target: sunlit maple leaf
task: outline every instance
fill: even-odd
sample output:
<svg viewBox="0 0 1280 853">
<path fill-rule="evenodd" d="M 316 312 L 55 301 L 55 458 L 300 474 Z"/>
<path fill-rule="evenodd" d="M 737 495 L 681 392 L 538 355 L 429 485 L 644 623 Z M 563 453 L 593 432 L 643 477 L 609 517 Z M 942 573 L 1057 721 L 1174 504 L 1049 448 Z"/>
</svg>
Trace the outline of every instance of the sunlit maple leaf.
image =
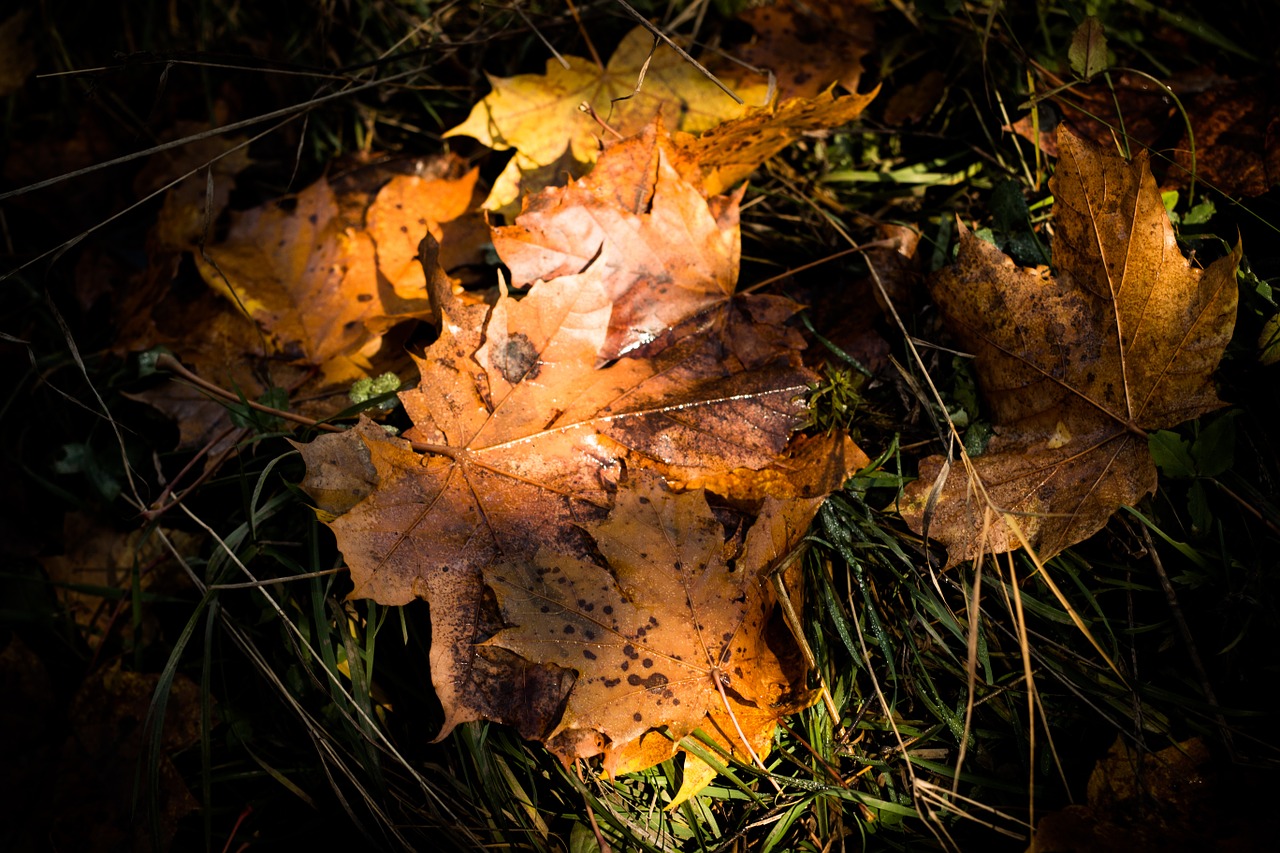
<svg viewBox="0 0 1280 853">
<path fill-rule="evenodd" d="M 608 339 L 600 355 L 609 360 L 654 340 L 660 332 L 732 295 L 737 281 L 740 243 L 737 197 L 708 204 L 700 187 L 683 178 L 672 161 L 672 144 L 658 122 L 636 136 L 611 147 L 591 174 L 562 188 L 548 189 L 526 198 L 524 210 L 512 226 L 493 228 L 493 244 L 511 271 L 513 285 L 520 286 L 609 264 L 613 266 L 604 272 L 605 296 L 612 304 Z"/>
<path fill-rule="evenodd" d="M 301 446 L 308 471 L 304 484 L 333 530 L 352 573 L 355 595 L 394 605 L 420 597 L 430 602 L 432 617 L 431 675 L 446 716 L 441 736 L 459 722 L 481 718 L 511 723 L 528 737 L 549 737 L 578 675 L 553 661 L 527 659 L 489 640 L 507 626 L 483 579 L 492 566 L 525 562 L 538 548 L 558 560 L 592 561 L 599 552 L 590 532 L 613 508 L 625 471 L 648 470 L 687 482 L 739 470 L 791 475 L 779 461 L 805 414 L 804 395 L 813 375 L 799 364 L 799 339 L 774 327 L 786 321 L 797 306 L 776 296 L 722 299 L 712 317 L 703 316 L 702 303 L 675 292 L 664 295 L 676 308 L 662 334 L 617 359 L 601 359 L 610 331 L 615 295 L 660 300 L 657 281 L 632 277 L 617 245 L 607 240 L 593 249 L 589 260 L 537 279 L 522 297 L 502 293 L 491 306 L 456 299 L 424 242 L 423 266 L 442 321 L 440 335 L 419 360 L 419 386 L 400 395 L 414 426 L 398 439 L 369 424 Z M 858 460 L 833 436 L 820 455 L 846 461 L 825 468 L 825 483 L 798 471 L 792 494 L 815 500 L 840 484 Z M 727 202 L 678 193 L 684 220 L 715 220 Z M 695 230 L 672 234 L 665 250 L 675 255 L 703 251 L 705 234 Z M 656 197 L 663 155 L 655 148 L 643 193 Z M 601 197 L 628 198 L 638 178 L 628 175 L 623 184 L 595 187 Z M 734 276 L 722 268 L 709 274 L 731 292 Z M 726 265 L 738 255 L 736 246 L 709 259 Z M 765 498 L 744 493 L 741 502 L 754 501 L 752 513 Z M 601 163 L 601 175 L 613 172 L 608 153 Z"/>
<path fill-rule="evenodd" d="M 331 523 L 352 572 L 356 595 L 398 605 L 420 595 L 432 603 L 432 677 L 449 719 L 446 726 L 479 717 L 509 721 L 513 687 L 476 668 L 509 665 L 471 647 L 488 638 L 476 613 L 481 607 L 480 569 L 527 552 L 532 542 L 587 560 L 591 548 L 579 526 L 606 512 L 625 457 L 643 465 L 643 458 L 704 471 L 739 467 L 764 468 L 782 451 L 803 417 L 802 397 L 811 376 L 784 350 L 771 362 L 748 370 L 716 336 L 690 336 L 649 359 L 624 359 L 597 369 L 611 307 L 591 269 L 584 273 L 536 283 L 524 298 L 501 297 L 492 309 L 443 301 L 443 334 L 418 361 L 421 383 L 401 397 L 416 426 L 398 440 L 373 427 L 321 438 L 302 448 L 309 470 L 304 486 L 334 518 Z M 327 491 L 361 496 L 349 508 L 321 495 Z M 522 705 L 554 705 L 556 700 L 539 697 Z M 345 482 L 360 469 L 369 472 L 350 487 Z"/>
<path fill-rule="evenodd" d="M 240 214 L 225 241 L 207 248 L 207 260 L 196 246 L 204 228 L 204 181 L 188 181 L 171 190 L 148 242 L 151 258 L 145 276 L 119 296 L 116 307 L 118 353 L 164 346 L 201 377 L 254 400 L 273 387 L 294 393 L 293 412 L 322 419 L 349 405 L 346 392 L 352 380 L 371 373 L 407 372 L 413 368 L 400 345 L 417 320 L 434 316 L 415 248 L 426 233 L 448 241 L 451 248 L 441 256 L 449 266 L 476 263 L 488 238 L 487 227 L 474 209 L 478 202 L 477 173 L 455 158 L 438 157 L 396 166 L 415 170 L 409 175 L 385 165 L 348 169 L 336 190 L 323 180 L 294 197 Z M 179 426 L 182 447 L 204 447 L 213 456 L 236 441 L 225 406 L 192 386 L 169 382 L 134 396 L 172 416 Z M 177 249 L 191 250 L 213 290 L 195 294 L 170 286 L 180 258 Z M 194 155 L 210 156 L 226 148 L 224 144 L 195 147 L 195 154 L 149 166 L 138 178 L 149 186 L 177 169 L 185 171 Z M 240 162 L 229 157 L 215 164 L 215 205 L 230 192 L 231 169 Z M 186 187 L 199 184 L 195 196 Z"/>
<path fill-rule="evenodd" d="M 376 348 L 378 335 L 397 320 L 431 316 L 431 306 L 424 289 L 415 294 L 400 294 L 379 286 L 375 244 L 368 233 L 340 217 L 337 197 L 324 178 L 301 191 L 288 207 L 276 202 L 237 215 L 225 241 L 195 256 L 203 279 L 255 321 L 268 337 L 276 354 L 326 367 L 336 381 L 358 378 L 368 366 L 366 346 Z"/>
<path fill-rule="evenodd" d="M 608 519 L 584 525 L 608 566 L 541 549 L 532 561 L 503 562 L 484 571 L 509 626 L 485 643 L 511 650 L 528 660 L 549 663 L 578 673 L 558 726 L 547 738 L 565 761 L 604 751 L 606 771 L 633 772 L 673 756 L 681 738 L 698 728 L 746 761 L 759 760 L 769 749 L 777 719 L 810 703 L 813 695 L 804 688 L 803 667 L 784 651 L 785 662 L 769 643 L 794 648 L 790 638 L 769 629 L 775 597 L 766 574 L 804 534 L 821 499 L 797 502 L 767 501 L 737 554 L 726 556 L 725 529 L 711 511 L 701 490 L 675 495 L 651 475 L 624 482 Z M 691 754 L 685 761 L 686 782 L 672 806 L 693 795 L 715 775 Z M 775 521 L 787 531 L 775 539 Z"/>
<path fill-rule="evenodd" d="M 739 72 L 729 82 L 743 103 L 739 103 L 665 43 L 654 47 L 654 37 L 640 26 L 626 35 L 603 70 L 591 60 L 565 55 L 566 68 L 556 59 L 548 59 L 545 73 L 504 78 L 489 77 L 494 90 L 476 105 L 465 122 L 446 132 L 445 136 L 467 135 L 496 150 L 515 148 L 517 152 L 500 177 L 484 207 L 497 211 L 514 202 L 520 191 L 520 176 L 565 159 L 584 165 L 596 161 L 602 140 L 607 134 L 596 120 L 578 107 L 588 105 L 618 136 L 631 136 L 661 114 L 673 128 L 697 134 L 743 113 L 752 105 L 764 105 L 769 90 L 766 77 Z"/>
<path fill-rule="evenodd" d="M 1120 505 L 1131 505 L 1156 487 L 1156 472 L 1147 447 L 1147 433 L 1221 408 L 1212 377 L 1233 329 L 1237 299 L 1235 274 L 1240 248 L 1203 270 L 1193 268 L 1180 251 L 1154 179 L 1142 153 L 1131 163 L 1060 130 L 1058 169 L 1049 186 L 1055 197 L 1055 271 L 1020 268 L 994 247 L 965 231 L 956 264 L 935 275 L 931 293 L 961 345 L 976 356 L 975 367 L 997 431 L 984 454 L 971 460 L 974 478 L 955 465 L 933 507 L 928 498 L 945 460 L 937 455 L 921 461 L 920 478 L 907 489 L 902 514 L 912 528 L 946 543 L 951 563 L 982 554 L 1012 550 L 1021 544 L 1004 519 L 1012 517 L 1041 558 L 1048 558 L 1099 530 Z"/>
</svg>

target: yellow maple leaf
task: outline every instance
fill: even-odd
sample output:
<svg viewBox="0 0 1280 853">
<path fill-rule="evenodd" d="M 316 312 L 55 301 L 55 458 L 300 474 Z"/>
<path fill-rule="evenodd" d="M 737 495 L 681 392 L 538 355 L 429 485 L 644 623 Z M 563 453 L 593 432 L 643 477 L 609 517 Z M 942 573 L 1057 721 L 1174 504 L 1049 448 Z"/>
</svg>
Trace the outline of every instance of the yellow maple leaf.
<svg viewBox="0 0 1280 853">
<path fill-rule="evenodd" d="M 507 78 L 489 77 L 494 90 L 474 107 L 466 121 L 446 132 L 445 136 L 470 136 L 491 148 L 518 151 L 496 182 L 484 208 L 494 210 L 503 209 L 518 198 L 523 176 L 565 160 L 586 164 L 594 163 L 599 151 L 602 128 L 580 105 L 586 104 L 613 130 L 624 137 L 636 133 L 660 113 L 670 127 L 695 134 L 742 115 L 751 107 L 767 104 L 768 80 L 757 74 L 741 81 L 727 80 L 743 103 L 738 103 L 668 45 L 653 46 L 653 37 L 643 28 L 636 28 L 624 38 L 604 69 L 581 57 L 564 56 L 567 67 L 550 58 L 545 74 L 528 74 Z"/>
</svg>

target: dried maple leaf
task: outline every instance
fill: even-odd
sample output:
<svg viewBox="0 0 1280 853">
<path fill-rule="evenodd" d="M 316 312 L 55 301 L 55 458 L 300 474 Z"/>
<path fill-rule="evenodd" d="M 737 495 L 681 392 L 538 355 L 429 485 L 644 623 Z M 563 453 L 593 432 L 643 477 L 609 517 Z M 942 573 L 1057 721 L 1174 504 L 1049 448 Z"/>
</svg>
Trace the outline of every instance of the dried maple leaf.
<svg viewBox="0 0 1280 853">
<path fill-rule="evenodd" d="M 716 336 L 689 336 L 651 359 L 627 359 L 596 369 L 611 307 L 591 270 L 537 283 L 522 300 L 503 296 L 491 309 L 442 300 L 443 333 L 419 361 L 420 386 L 400 396 L 416 426 L 405 437 L 431 447 L 426 455 L 372 425 L 340 435 L 323 437 L 302 448 L 309 470 L 304 486 L 335 518 L 330 522 L 352 572 L 356 595 L 398 605 L 420 595 L 432 603 L 432 677 L 451 725 L 479 717 L 511 721 L 511 707 L 556 707 L 560 698 L 537 694 L 514 704 L 510 686 L 491 672 L 512 663 L 471 649 L 499 624 L 476 617 L 482 605 L 481 568 L 526 552 L 534 542 L 586 560 L 590 550 L 579 526 L 605 512 L 624 458 L 648 457 L 661 463 L 700 471 L 766 467 L 783 449 L 804 415 L 801 398 L 811 377 L 784 349 L 769 363 L 748 369 Z M 530 688 L 560 690 L 560 678 L 526 682 Z M 542 734 L 536 726 L 523 730 L 532 737 Z"/>
<path fill-rule="evenodd" d="M 508 626 L 484 580 L 494 566 L 518 564 L 540 550 L 549 559 L 591 563 L 600 553 L 591 533 L 629 487 L 621 473 L 645 468 L 687 481 L 742 469 L 792 475 L 778 462 L 804 415 L 803 395 L 813 375 L 800 365 L 797 338 L 773 328 L 797 307 L 776 297 L 722 300 L 713 316 L 669 317 L 676 326 L 617 360 L 600 358 L 610 332 L 615 297 L 658 299 L 656 280 L 631 277 L 616 245 L 604 240 L 588 261 L 535 281 L 522 299 L 503 293 L 492 306 L 460 302 L 435 263 L 424 240 L 423 265 L 442 320 L 440 336 L 419 360 L 420 385 L 400 396 L 415 426 L 398 439 L 367 422 L 344 434 L 322 437 L 301 449 L 308 468 L 304 484 L 334 531 L 352 574 L 355 595 L 394 605 L 419 597 L 429 600 L 432 616 L 431 673 L 446 716 L 441 736 L 461 721 L 481 718 L 511 723 L 528 737 L 547 737 L 555 730 L 579 672 L 546 659 L 529 660 L 491 640 Z M 818 483 L 808 471 L 795 473 L 794 494 L 816 499 L 838 485 L 858 461 L 837 436 L 811 452 L 845 461 L 823 469 L 829 480 Z M 679 194 L 685 220 L 716 219 L 733 201 Z M 596 187 L 600 195 L 625 199 L 638 182 L 608 154 L 601 161 L 601 174 L 615 174 L 621 184 Z M 652 168 L 644 172 L 642 194 L 658 196 L 657 182 L 671 180 L 649 133 Z M 676 254 L 702 251 L 705 234 L 696 230 L 671 235 L 666 251 Z M 733 276 L 721 269 L 710 276 L 732 290 Z M 737 257 L 737 246 L 717 257 L 724 265 Z M 584 751 L 581 743 L 560 753 Z"/>
<path fill-rule="evenodd" d="M 764 104 L 769 87 L 763 75 L 751 75 L 751 80 L 729 80 L 744 104 L 737 103 L 705 75 L 664 43 L 655 48 L 653 36 L 640 26 L 626 35 L 604 69 L 581 57 L 565 56 L 566 68 L 556 59 L 548 59 L 544 75 L 529 74 L 508 78 L 489 77 L 494 90 L 477 104 L 465 122 L 446 132 L 445 136 L 467 135 L 496 150 L 517 149 L 517 153 L 496 182 L 485 207 L 496 211 L 513 203 L 520 193 L 520 176 L 568 157 L 577 163 L 592 164 L 599 154 L 602 129 L 596 120 L 578 108 L 585 103 L 620 136 L 630 136 L 664 113 L 676 128 L 696 134 L 745 112 L 749 105 Z M 643 70 L 643 85 L 636 91 Z"/>
<path fill-rule="evenodd" d="M 407 164 L 415 174 L 404 174 L 383 166 L 350 169 L 339 182 L 340 192 L 323 181 L 280 203 L 271 203 L 238 216 L 227 240 L 206 250 L 211 264 L 197 253 L 197 262 L 214 290 L 193 295 L 170 286 L 181 248 L 193 249 L 202 227 L 203 188 L 197 199 L 184 192 L 190 180 L 171 191 L 149 240 L 151 262 L 145 278 L 129 289 L 116 305 L 117 351 L 123 353 L 163 345 L 203 378 L 257 400 L 270 387 L 284 388 L 301 400 L 292 406 L 298 414 L 324 419 L 348 404 L 346 389 L 354 378 L 386 371 L 401 373 L 412 366 L 400 346 L 413 320 L 434 316 L 415 249 L 425 233 L 447 240 L 452 248 L 441 258 L 450 265 L 475 262 L 488 236 L 481 216 L 471 213 L 478 202 L 477 173 L 455 158 L 439 157 Z M 176 420 L 182 447 L 202 447 L 221 434 L 221 441 L 207 447 L 215 455 L 238 439 L 229 431 L 226 407 L 194 387 L 172 382 L 135 395 Z M 231 184 L 227 175 L 216 186 Z"/>
<path fill-rule="evenodd" d="M 700 727 L 722 746 L 749 761 L 767 753 L 778 718 L 807 705 L 812 699 L 797 661 L 770 648 L 780 637 L 769 629 L 775 598 L 766 574 L 804 534 L 821 499 L 785 502 L 769 499 L 746 536 L 741 555 L 725 556 L 725 529 L 709 509 L 703 491 L 673 494 L 651 475 L 623 483 L 608 519 L 584 525 L 608 566 L 540 549 L 532 561 L 518 560 L 485 569 L 485 579 L 497 595 L 507 627 L 486 642 L 530 659 L 579 672 L 558 725 L 547 737 L 553 749 L 566 761 L 604 751 L 606 770 L 612 773 L 637 771 L 674 755 L 681 738 Z M 715 774 L 700 759 L 686 755 L 685 780 L 671 807 L 698 792 Z"/>
<path fill-rule="evenodd" d="M 985 453 L 971 461 L 984 492 L 961 469 L 952 470 L 933 508 L 928 495 L 945 461 L 936 455 L 921 462 L 920 479 L 907 489 L 902 515 L 916 532 L 925 530 L 948 546 L 950 562 L 1016 548 L 1021 543 L 1003 519 L 1014 516 L 1027 541 L 1044 560 L 1099 530 L 1120 505 L 1132 504 L 1156 487 L 1156 472 L 1147 448 L 1147 434 L 1221 407 L 1211 379 L 1231 334 L 1236 310 L 1238 249 L 1203 270 L 1193 269 L 1180 251 L 1144 154 L 1129 163 L 1063 131 L 1058 140 L 1060 159 L 1050 186 L 1056 201 L 1055 271 L 1020 268 L 998 250 L 966 231 L 956 264 L 935 275 L 930 287 L 951 331 L 976 358 L 975 367 L 997 431 Z"/>
</svg>

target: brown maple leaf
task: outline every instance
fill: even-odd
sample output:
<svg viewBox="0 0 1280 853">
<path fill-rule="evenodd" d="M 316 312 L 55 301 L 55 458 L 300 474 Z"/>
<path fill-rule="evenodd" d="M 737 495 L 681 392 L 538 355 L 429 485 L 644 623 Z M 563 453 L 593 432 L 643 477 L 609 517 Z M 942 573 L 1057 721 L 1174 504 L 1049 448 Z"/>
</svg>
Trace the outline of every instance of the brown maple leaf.
<svg viewBox="0 0 1280 853">
<path fill-rule="evenodd" d="M 442 319 L 440 336 L 418 360 L 421 381 L 400 397 L 415 426 L 397 439 L 368 423 L 341 435 L 325 436 L 301 448 L 308 470 L 304 484 L 335 531 L 359 596 L 394 605 L 422 596 L 432 605 L 432 679 L 447 716 L 441 736 L 460 721 L 482 718 L 513 723 L 528 737 L 548 737 L 578 675 L 553 661 L 527 660 L 489 640 L 504 628 L 503 617 L 484 583 L 484 571 L 527 560 L 540 550 L 559 559 L 591 562 L 599 552 L 588 531 L 611 511 L 624 469 L 646 468 L 686 482 L 740 469 L 763 471 L 775 466 L 805 414 L 804 394 L 813 377 L 800 363 L 797 338 L 775 329 L 796 307 L 778 297 L 722 300 L 711 318 L 694 299 L 666 318 L 663 334 L 617 359 L 603 359 L 617 298 L 669 299 L 679 309 L 680 293 L 659 294 L 654 280 L 634 277 L 613 242 L 595 246 L 589 261 L 536 280 L 522 298 L 503 293 L 491 307 L 455 299 L 425 240 L 423 262 Z M 824 468 L 830 481 L 818 484 L 808 472 L 796 473 L 795 493 L 815 498 L 840 484 L 855 463 L 840 436 L 815 452 L 847 461 Z M 731 203 L 680 190 L 684 221 L 711 221 Z M 665 250 L 676 255 L 703 251 L 706 231 L 673 232 Z M 662 149 L 652 149 L 647 194 L 658 196 L 657 182 L 676 179 L 661 170 Z M 631 154 L 604 154 L 600 174 L 626 174 L 609 159 Z M 717 269 L 710 277 L 732 290 L 733 274 Z M 737 246 L 712 258 L 726 264 L 737 257 Z M 600 194 L 621 196 L 621 185 Z"/>
<path fill-rule="evenodd" d="M 804 668 L 786 651 L 795 645 L 769 628 L 775 599 L 766 574 L 803 535 L 822 500 L 766 502 L 736 555 L 726 556 L 725 530 L 700 491 L 674 494 L 651 474 L 624 481 L 608 519 L 584 525 L 608 566 L 540 549 L 533 559 L 501 563 L 483 572 L 498 598 L 507 627 L 485 643 L 515 652 L 527 660 L 553 664 L 578 673 L 558 726 L 547 736 L 552 748 L 566 761 L 604 751 L 606 770 L 612 773 L 638 771 L 674 755 L 681 738 L 700 727 L 725 748 L 750 761 L 767 753 L 778 718 L 809 704 L 813 695 L 804 688 Z M 685 758 L 685 783 L 671 807 L 693 795 L 715 775 L 705 763 L 690 754 Z M 782 639 L 782 656 L 769 645 Z"/>
<path fill-rule="evenodd" d="M 704 472 L 737 467 L 764 468 L 785 449 L 790 432 L 803 422 L 803 395 L 811 376 L 787 353 L 750 370 L 715 335 L 689 336 L 651 359 L 625 359 L 597 369 L 611 308 L 598 281 L 584 273 L 537 283 L 522 300 L 503 296 L 491 309 L 443 299 L 443 334 L 418 361 L 421 383 L 400 397 L 416 425 L 405 438 L 429 446 L 426 455 L 371 425 L 339 435 L 322 437 L 302 448 L 309 470 L 304 486 L 335 518 L 330 522 L 352 572 L 356 595 L 398 605 L 420 595 L 432 603 L 432 677 L 448 717 L 446 730 L 457 722 L 480 717 L 511 721 L 512 706 L 554 707 L 560 680 L 525 682 L 538 696 L 514 704 L 509 679 L 493 673 L 513 663 L 493 650 L 472 651 L 500 624 L 476 617 L 483 604 L 480 569 L 527 552 L 537 544 L 586 560 L 591 549 L 579 526 L 605 513 L 625 458 Z M 326 496 L 326 491 L 357 495 L 365 491 L 349 508 Z M 537 737 L 554 714 L 523 731 Z M 350 472 L 365 472 L 349 487 Z"/>
<path fill-rule="evenodd" d="M 956 263 L 932 278 L 931 293 L 960 344 L 976 356 L 975 368 L 997 432 L 983 455 L 972 459 L 973 476 L 954 468 L 932 507 L 929 495 L 946 461 L 937 455 L 921 461 L 920 478 L 907 489 L 902 514 L 912 528 L 946 543 L 950 562 L 1015 549 L 1022 542 L 1005 522 L 1014 517 L 1028 544 L 1045 560 L 1100 529 L 1120 505 L 1131 505 L 1156 487 L 1156 472 L 1147 448 L 1147 434 L 1222 407 L 1211 380 L 1233 329 L 1237 298 L 1235 275 L 1241 248 L 1203 270 L 1194 269 L 1180 251 L 1144 154 L 1130 163 L 1060 130 L 1058 169 L 1049 186 L 1055 197 L 1055 271 L 1021 268 L 992 246 L 965 231 Z"/>
</svg>

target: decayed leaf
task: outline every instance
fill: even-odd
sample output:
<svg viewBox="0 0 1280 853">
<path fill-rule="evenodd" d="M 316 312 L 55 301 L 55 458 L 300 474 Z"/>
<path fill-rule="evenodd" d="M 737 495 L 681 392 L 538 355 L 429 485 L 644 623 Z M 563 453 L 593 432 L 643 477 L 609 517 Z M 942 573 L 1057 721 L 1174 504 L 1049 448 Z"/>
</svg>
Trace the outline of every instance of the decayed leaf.
<svg viewBox="0 0 1280 853">
<path fill-rule="evenodd" d="M 640 26 L 626 35 L 603 70 L 590 60 L 566 55 L 567 70 L 555 59 L 548 59 L 546 74 L 489 79 L 494 90 L 474 107 L 466 122 L 446 132 L 445 136 L 468 135 L 497 150 L 516 148 L 517 152 L 495 184 L 485 207 L 492 210 L 503 209 L 519 196 L 521 175 L 567 158 L 588 165 L 598 158 L 601 138 L 607 135 L 596 120 L 578 108 L 585 103 L 620 136 L 631 136 L 662 114 L 675 128 L 697 134 L 723 121 L 743 114 L 752 105 L 763 105 L 769 88 L 763 74 L 728 81 L 745 104 L 739 104 L 665 43 L 654 48 L 654 37 Z M 642 87 L 636 90 L 647 61 Z"/>
<path fill-rule="evenodd" d="M 746 10 L 739 17 L 753 28 L 757 35 L 757 41 L 734 50 L 735 57 L 748 64 L 770 70 L 775 74 L 778 98 L 783 101 L 793 98 L 812 98 L 836 82 L 850 92 L 856 92 L 862 71 L 862 62 L 873 46 L 874 20 L 866 3 L 843 0 L 778 0 L 773 3 Z"/>
<path fill-rule="evenodd" d="M 236 136 L 210 136 L 151 156 L 143 170 L 134 178 L 134 187 L 139 196 L 149 194 L 185 174 L 202 166 L 206 167 L 168 190 L 154 228 L 149 236 L 148 247 L 151 254 L 168 251 L 179 252 L 197 246 L 207 230 L 227 206 L 238 174 L 251 164 L 247 147 L 236 148 L 245 142 L 245 138 Z M 162 141 L 177 140 L 209 130 L 207 122 L 180 121 L 160 137 Z M 219 104 L 218 114 L 225 113 L 225 105 Z M 210 181 L 212 185 L 212 197 L 207 198 Z"/>
<path fill-rule="evenodd" d="M 635 275 L 620 243 L 603 237 L 584 260 L 550 266 L 521 299 L 503 293 L 491 307 L 457 300 L 424 241 L 423 266 L 442 319 L 440 335 L 419 361 L 420 385 L 400 396 L 415 426 L 398 439 L 367 422 L 344 434 L 324 436 L 300 448 L 308 467 L 304 485 L 335 532 L 355 583 L 354 595 L 398 605 L 420 596 L 430 602 L 432 616 L 431 673 L 446 716 L 442 736 L 459 722 L 480 718 L 512 723 L 527 737 L 545 738 L 563 758 L 607 752 L 618 773 L 670 756 L 644 735 L 667 723 L 656 713 L 621 728 L 574 711 L 603 676 L 583 663 L 519 646 L 519 631 L 546 630 L 522 615 L 517 626 L 511 588 L 557 566 L 613 589 L 600 604 L 619 611 L 642 570 L 687 578 L 659 550 L 625 564 L 610 550 L 654 533 L 632 513 L 662 492 L 655 475 L 710 482 L 735 469 L 793 477 L 791 500 L 763 499 L 764 490 L 739 496 L 738 522 L 715 531 L 715 554 L 726 547 L 724 530 L 746 530 L 761 511 L 745 542 L 757 575 L 797 541 L 820 499 L 865 459 L 835 439 L 816 445 L 841 463 L 822 467 L 826 481 L 786 469 L 783 453 L 804 415 L 803 395 L 813 376 L 799 364 L 797 338 L 773 328 L 797 309 L 780 297 L 723 299 L 709 315 L 698 301 L 659 292 L 666 278 Z M 703 223 L 667 234 L 666 253 L 693 256 L 729 232 L 733 244 L 703 260 L 722 295 L 733 290 L 737 234 L 732 199 L 706 200 L 665 164 L 666 149 L 651 130 L 638 146 L 619 145 L 604 153 L 597 174 L 617 179 L 590 184 L 600 219 L 636 216 L 635 195 L 673 206 L 676 221 Z M 692 316 L 664 315 L 669 327 L 623 357 L 604 359 L 616 303 L 666 298 Z M 756 706 L 740 709 L 748 739 L 763 740 L 787 702 L 746 675 Z M 764 599 L 742 611 L 708 600 L 702 620 L 755 620 L 740 641 L 758 644 L 755 626 L 771 605 Z M 698 705 L 669 721 L 677 732 L 696 724 L 734 730 L 704 700 L 716 683 L 705 676 Z M 681 508 L 681 524 L 710 528 L 712 516 Z M 547 192 L 548 209 L 556 207 L 558 193 L 574 199 L 583 186 Z M 637 177 L 626 172 L 638 160 L 649 165 Z M 689 507 L 705 498 L 694 495 L 670 506 Z M 618 637 L 644 626 L 618 623 Z"/>
<path fill-rule="evenodd" d="M 0 22 L 0 98 L 9 95 L 19 90 L 31 72 L 35 70 L 37 62 L 31 41 L 23 35 L 30 12 L 26 9 L 21 9 Z"/>
<path fill-rule="evenodd" d="M 919 480 L 908 488 L 902 515 L 916 532 L 925 530 L 948 546 L 949 562 L 1017 548 L 1020 542 L 989 506 L 1015 517 L 1029 544 L 1045 559 L 1098 531 L 1120 505 L 1132 504 L 1156 487 L 1156 471 L 1147 449 L 1147 431 L 1175 425 L 1221 407 L 1211 379 L 1233 329 L 1237 297 L 1235 275 L 1240 249 L 1203 270 L 1193 269 L 1177 248 L 1172 229 L 1144 154 L 1130 163 L 1060 131 L 1058 168 L 1050 186 L 1056 200 L 1055 275 L 1045 269 L 1018 268 L 998 250 L 966 231 L 956 264 L 939 272 L 931 283 L 933 296 L 961 345 L 976 356 L 975 367 L 997 431 L 983 456 L 973 459 L 973 470 L 985 488 L 986 500 L 959 465 L 954 465 L 932 513 L 926 520 L 928 495 L 944 463 L 941 456 L 922 461 Z"/>
<path fill-rule="evenodd" d="M 724 528 L 711 512 L 702 491 L 673 494 L 652 475 L 625 483 L 607 520 L 584 525 L 609 566 L 540 549 L 532 561 L 512 561 L 484 570 L 485 578 L 497 595 L 507 627 L 486 643 L 579 673 L 558 726 L 547 736 L 555 751 L 568 760 L 604 749 L 606 771 L 634 772 L 674 755 L 679 739 L 699 727 L 722 745 L 748 760 L 767 752 L 778 717 L 809 704 L 802 668 L 790 660 L 790 671 L 768 643 L 779 638 L 768 630 L 775 599 L 765 573 L 787 553 L 769 536 L 776 516 L 788 516 L 787 547 L 802 536 L 821 499 L 798 502 L 767 501 L 736 559 L 726 560 Z M 691 755 L 685 761 L 686 782 L 672 806 L 698 791 L 715 773 Z M 644 735 L 661 726 L 666 732 L 644 743 Z"/>
<path fill-rule="evenodd" d="M 153 594 L 187 586 L 185 576 L 176 581 L 177 566 L 158 538 L 138 529 L 123 533 L 95 521 L 86 515 L 77 512 L 66 515 L 63 524 L 63 540 L 67 545 L 67 553 L 43 558 L 42 565 L 56 587 L 58 599 L 81 632 L 87 646 L 96 652 L 109 632 L 115 631 L 139 644 L 147 641 L 134 635 L 135 627 L 142 633 L 154 632 L 159 628 L 152 613 L 144 611 L 142 624 L 135 626 L 127 615 L 132 604 L 129 591 L 136 579 L 140 589 Z M 197 538 L 181 531 L 165 530 L 166 534 L 184 554 L 194 552 Z"/>
</svg>

